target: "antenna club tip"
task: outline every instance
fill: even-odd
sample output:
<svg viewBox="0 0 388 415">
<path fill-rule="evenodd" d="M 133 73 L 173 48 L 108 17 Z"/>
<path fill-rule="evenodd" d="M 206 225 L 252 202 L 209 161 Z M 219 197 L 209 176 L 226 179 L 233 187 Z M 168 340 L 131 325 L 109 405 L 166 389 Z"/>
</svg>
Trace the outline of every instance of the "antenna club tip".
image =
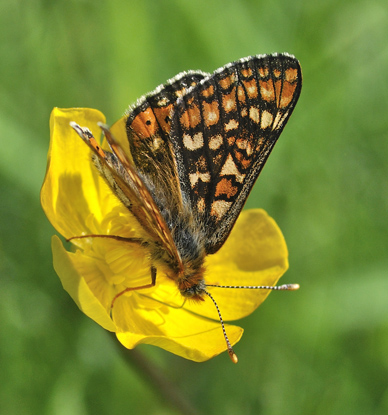
<svg viewBox="0 0 388 415">
<path fill-rule="evenodd" d="M 233 350 L 228 350 L 229 355 L 231 360 L 234 364 L 237 364 L 238 362 L 238 358 L 236 354 L 235 354 Z"/>
<path fill-rule="evenodd" d="M 280 286 L 274 287 L 280 290 L 284 290 L 293 291 L 297 290 L 301 287 L 300 286 L 299 284 L 285 284 Z"/>
</svg>

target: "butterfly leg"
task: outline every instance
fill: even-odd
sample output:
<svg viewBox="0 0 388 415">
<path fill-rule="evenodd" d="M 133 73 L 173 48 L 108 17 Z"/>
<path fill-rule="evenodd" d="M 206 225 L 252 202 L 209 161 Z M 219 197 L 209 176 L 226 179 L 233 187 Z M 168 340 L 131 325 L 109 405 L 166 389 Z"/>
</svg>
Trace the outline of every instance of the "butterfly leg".
<svg viewBox="0 0 388 415">
<path fill-rule="evenodd" d="M 130 238 L 113 235 L 109 235 L 87 234 L 89 235 L 84 235 L 71 237 L 66 240 L 69 242 L 75 239 L 98 238 L 114 239 L 123 242 L 131 243 L 143 246 L 144 247 L 148 245 L 147 242 L 142 239 L 138 238 Z M 117 298 L 127 292 L 132 291 L 154 287 L 156 283 L 156 276 L 157 272 L 155 267 L 151 265 L 151 283 L 140 286 L 134 287 L 129 287 L 120 292 L 116 294 L 111 303 L 111 311 Z"/>
<path fill-rule="evenodd" d="M 147 244 L 143 239 L 139 238 L 130 238 L 113 235 L 109 235 L 89 234 L 85 234 L 87 235 L 74 236 L 66 239 L 67 242 L 70 242 L 75 239 L 97 238 L 100 238 L 113 239 L 118 241 L 132 243 L 140 245 L 147 246 Z"/>
<path fill-rule="evenodd" d="M 125 293 L 131 291 L 135 291 L 143 289 L 150 288 L 154 287 L 156 283 L 156 276 L 157 272 L 155 267 L 151 265 L 151 283 L 140 286 L 134 287 L 129 287 L 125 289 L 117 294 L 115 296 L 112 300 L 111 305 L 111 309 L 113 309 L 114 304 L 117 299 Z"/>
</svg>

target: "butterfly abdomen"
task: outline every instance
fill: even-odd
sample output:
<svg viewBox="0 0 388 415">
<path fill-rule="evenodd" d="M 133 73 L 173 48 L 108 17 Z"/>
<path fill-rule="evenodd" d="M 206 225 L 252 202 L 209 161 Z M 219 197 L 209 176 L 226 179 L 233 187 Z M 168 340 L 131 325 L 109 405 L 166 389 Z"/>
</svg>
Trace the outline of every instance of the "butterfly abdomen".
<svg viewBox="0 0 388 415">
<path fill-rule="evenodd" d="M 202 300 L 203 292 L 205 285 L 203 276 L 205 271 L 204 262 L 206 254 L 205 247 L 206 237 L 201 224 L 197 223 L 193 217 L 191 211 L 183 209 L 180 213 L 174 211 L 174 215 L 168 209 L 164 211 L 165 219 L 170 231 L 181 260 L 182 269 L 178 274 L 170 278 L 176 281 L 179 290 L 183 296 L 193 299 Z"/>
</svg>

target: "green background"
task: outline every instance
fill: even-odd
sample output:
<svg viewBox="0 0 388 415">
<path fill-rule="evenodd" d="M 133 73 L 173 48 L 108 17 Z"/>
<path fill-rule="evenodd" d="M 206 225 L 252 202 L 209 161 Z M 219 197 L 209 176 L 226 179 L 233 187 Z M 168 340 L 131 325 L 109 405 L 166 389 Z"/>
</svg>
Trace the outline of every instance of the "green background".
<svg viewBox="0 0 388 415">
<path fill-rule="evenodd" d="M 0 1 L 0 297 L 0 413 L 9 415 L 46 414 L 62 415 L 109 414 L 326 414 L 388 414 L 388 277 L 387 187 L 388 167 L 388 7 L 385 0 L 280 1 L 229 0 L 111 1 L 16 1 Z M 122 353 L 115 339 L 81 313 L 63 289 L 52 267 L 50 238 L 54 231 L 40 208 L 39 193 L 45 171 L 49 137 L 48 119 L 52 107 L 92 107 L 104 112 L 110 124 L 120 117 L 131 102 L 182 70 L 195 69 L 210 71 L 246 55 L 276 52 L 292 52 L 302 63 L 304 82 L 300 101 L 249 199 L 247 207 L 263 207 L 275 218 L 284 233 L 290 250 L 290 268 L 281 282 L 300 282 L 300 291 L 273 293 L 255 313 L 240 322 L 246 333 L 235 348 L 241 362 L 234 366 L 225 354 L 199 365 L 150 346 L 137 348 L 155 371 L 154 376 L 135 366 L 138 354 Z M 158 374 L 167 391 L 179 395 L 193 410 L 170 405 L 163 387 L 153 384 Z"/>
</svg>

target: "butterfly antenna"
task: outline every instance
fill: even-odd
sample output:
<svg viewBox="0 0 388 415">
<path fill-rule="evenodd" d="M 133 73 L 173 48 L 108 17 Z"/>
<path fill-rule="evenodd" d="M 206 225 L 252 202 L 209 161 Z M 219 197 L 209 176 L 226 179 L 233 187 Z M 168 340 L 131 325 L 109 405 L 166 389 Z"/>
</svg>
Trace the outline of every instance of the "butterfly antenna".
<svg viewBox="0 0 388 415">
<path fill-rule="evenodd" d="M 226 332 L 222 316 L 220 311 L 218 305 L 213 297 L 208 291 L 204 290 L 204 291 L 210 298 L 213 302 L 215 306 L 218 313 L 220 322 L 222 327 L 223 334 L 226 342 L 229 355 L 233 363 L 237 363 L 238 361 L 237 355 L 235 353 L 232 347 Z"/>
<path fill-rule="evenodd" d="M 286 284 L 278 286 L 230 286 L 214 284 L 206 284 L 207 287 L 227 288 L 240 289 L 254 289 L 275 290 L 283 290 L 294 291 L 299 289 L 301 285 L 297 284 Z"/>
</svg>

